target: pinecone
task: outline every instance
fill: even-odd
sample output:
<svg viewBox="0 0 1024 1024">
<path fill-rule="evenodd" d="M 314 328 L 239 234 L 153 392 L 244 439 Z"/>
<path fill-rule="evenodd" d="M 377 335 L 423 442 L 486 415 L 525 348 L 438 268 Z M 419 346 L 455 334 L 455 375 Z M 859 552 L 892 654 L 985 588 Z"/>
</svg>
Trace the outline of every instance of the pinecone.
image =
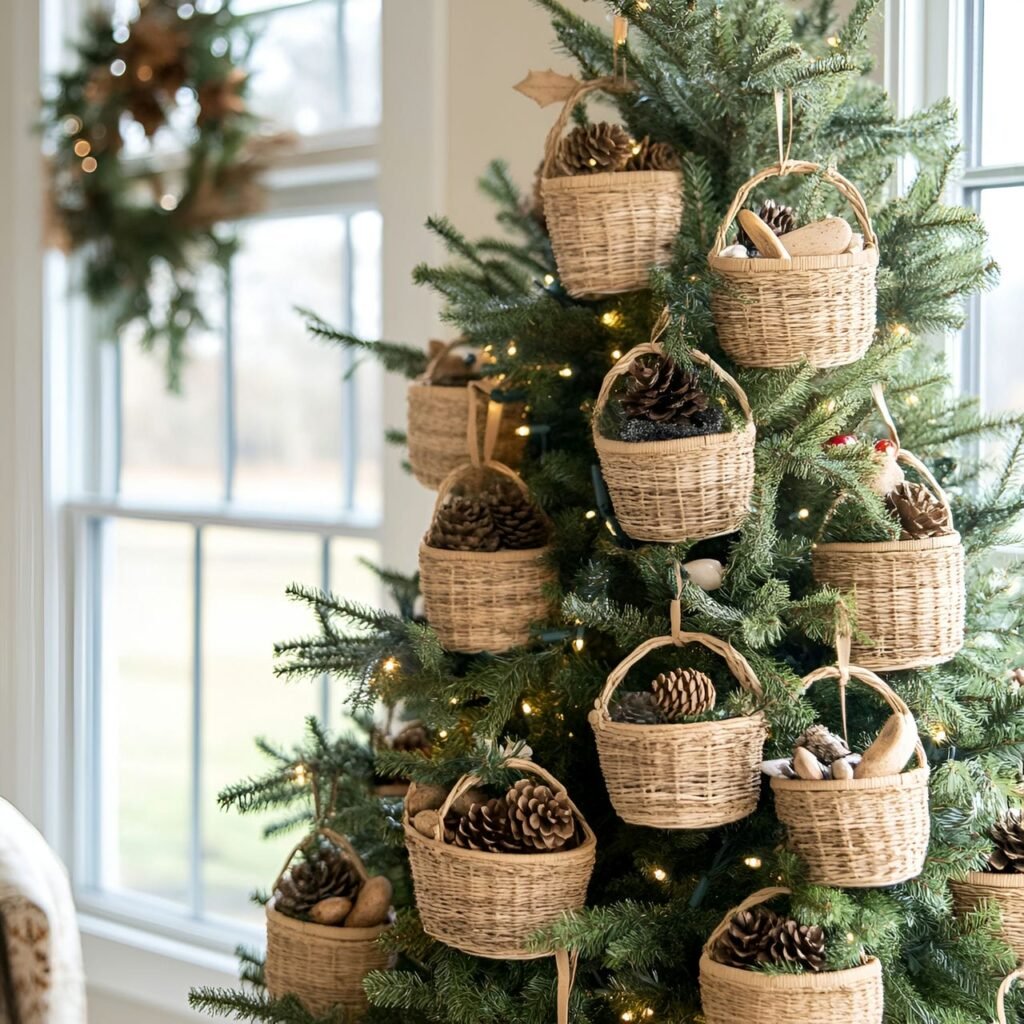
<svg viewBox="0 0 1024 1024">
<path fill-rule="evenodd" d="M 652 693 L 643 691 L 621 692 L 619 698 L 611 713 L 612 721 L 634 724 L 645 725 L 662 724 L 665 720 L 658 706 Z"/>
<path fill-rule="evenodd" d="M 427 542 L 429 546 L 442 549 L 459 551 L 492 552 L 498 550 L 500 543 L 500 536 L 492 518 L 489 506 L 479 499 L 455 496 L 436 513 Z"/>
<path fill-rule="evenodd" d="M 524 779 L 515 783 L 506 796 L 512 838 L 527 852 L 547 852 L 574 846 L 576 827 L 575 817 L 565 790 L 553 791 L 549 786 Z"/>
<path fill-rule="evenodd" d="M 445 822 L 445 841 L 465 849 L 487 852 L 523 852 L 523 845 L 512 836 L 508 804 L 504 799 L 496 798 L 483 803 L 472 803 L 465 815 L 449 814 Z"/>
<path fill-rule="evenodd" d="M 943 505 L 927 488 L 920 484 L 904 482 L 892 490 L 886 497 L 887 506 L 897 515 L 902 527 L 901 539 L 918 539 L 946 535 L 951 532 L 949 518 Z"/>
<path fill-rule="evenodd" d="M 499 536 L 501 549 L 520 550 L 545 546 L 548 539 L 548 527 L 531 501 L 510 481 L 502 481 L 484 495 L 492 519 Z"/>
<path fill-rule="evenodd" d="M 794 230 L 796 226 L 796 216 L 793 208 L 778 204 L 772 199 L 765 201 L 757 212 L 759 217 L 773 232 L 777 237 Z M 751 255 L 755 255 L 757 251 L 756 246 L 744 230 L 739 227 L 736 242 L 745 246 Z"/>
<path fill-rule="evenodd" d="M 996 846 L 989 858 L 989 865 L 994 871 L 1010 873 L 1024 873 L 1024 812 L 1020 809 L 1010 809 L 992 827 L 989 834 Z"/>
<path fill-rule="evenodd" d="M 333 844 L 323 841 L 314 849 L 308 852 L 305 859 L 292 865 L 274 892 L 275 909 L 287 916 L 301 919 L 306 917 L 311 907 L 323 899 L 331 897 L 353 898 L 360 887 L 360 879 L 347 855 Z"/>
<path fill-rule="evenodd" d="M 574 128 L 561 142 L 553 167 L 556 176 L 564 176 L 621 171 L 632 154 L 633 143 L 625 129 L 619 125 L 602 122 Z"/>
<path fill-rule="evenodd" d="M 768 955 L 768 950 L 779 922 L 778 916 L 772 911 L 762 906 L 751 910 L 741 911 L 732 918 L 726 930 L 717 940 L 711 952 L 712 958 L 718 963 L 737 968 L 751 968 L 764 961 Z"/>
<path fill-rule="evenodd" d="M 392 750 L 404 752 L 422 751 L 429 753 L 431 749 L 431 744 L 429 732 L 421 722 L 417 721 L 408 724 L 389 742 Z"/>
<path fill-rule="evenodd" d="M 661 142 L 652 142 L 649 136 L 645 136 L 642 140 L 633 143 L 630 156 L 623 170 L 630 171 L 642 171 L 646 170 L 663 171 L 679 170 L 681 166 L 681 162 L 677 152 L 672 146 Z"/>
<path fill-rule="evenodd" d="M 639 418 L 658 423 L 685 424 L 692 422 L 695 416 L 708 408 L 708 398 L 701 388 L 696 374 L 682 368 L 669 357 L 662 356 L 651 362 L 635 363 L 630 372 L 632 379 L 629 389 L 621 400 L 622 409 L 628 419 Z"/>
<path fill-rule="evenodd" d="M 1024 667 L 1017 667 L 1009 671 L 1009 675 L 1011 687 L 1015 688 L 1019 688 L 1024 685 Z"/>
<path fill-rule="evenodd" d="M 715 708 L 716 692 L 714 685 L 708 676 L 696 669 L 678 668 L 667 673 L 661 673 L 652 682 L 651 687 L 655 702 L 669 722 L 675 722 L 687 717 L 696 717 Z"/>
<path fill-rule="evenodd" d="M 828 765 L 850 755 L 851 751 L 843 738 L 834 734 L 823 725 L 817 724 L 807 729 L 795 742 L 794 747 L 805 747 L 822 763 Z"/>
<path fill-rule="evenodd" d="M 791 918 L 778 923 L 773 931 L 764 962 L 779 964 L 794 964 L 813 972 L 819 972 L 826 964 L 825 937 L 823 929 L 819 926 L 802 925 Z"/>
</svg>

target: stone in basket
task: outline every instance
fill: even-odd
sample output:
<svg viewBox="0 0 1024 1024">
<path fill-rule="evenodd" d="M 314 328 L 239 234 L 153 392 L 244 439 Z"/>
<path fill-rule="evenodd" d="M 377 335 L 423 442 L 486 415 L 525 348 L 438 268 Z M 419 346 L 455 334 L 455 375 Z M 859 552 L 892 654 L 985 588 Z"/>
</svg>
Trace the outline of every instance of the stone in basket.
<svg viewBox="0 0 1024 1024">
<path fill-rule="evenodd" d="M 396 959 L 378 941 L 392 921 L 390 883 L 385 877 L 370 878 L 359 855 L 344 836 L 323 826 L 292 849 L 274 885 L 275 896 L 265 905 L 267 939 L 265 969 L 266 987 L 273 998 L 294 994 L 312 1015 L 320 1017 L 339 1005 L 358 1016 L 369 1006 L 362 982 L 368 973 L 393 967 Z M 326 849 L 295 866 L 296 855 L 326 839 Z M 308 863 L 317 866 L 297 879 L 294 872 Z M 279 902 L 289 913 L 276 909 Z"/>
<path fill-rule="evenodd" d="M 882 1024 L 884 997 L 881 964 L 876 958 L 864 956 L 859 966 L 837 971 L 812 970 L 799 973 L 770 973 L 721 963 L 713 957 L 717 946 L 735 918 L 778 896 L 790 894 L 789 889 L 779 887 L 760 890 L 729 912 L 709 938 L 700 961 L 700 985 L 703 1013 L 707 1024 L 865 1024 Z"/>
<path fill-rule="evenodd" d="M 521 402 L 498 402 L 489 397 L 495 383 L 468 370 L 460 375 L 446 372 L 455 348 L 465 343 L 461 338 L 444 344 L 434 342 L 436 349 L 423 375 L 410 383 L 407 392 L 408 417 L 407 432 L 409 461 L 413 474 L 422 485 L 435 490 L 454 469 L 480 456 L 474 453 L 483 452 L 483 460 L 495 459 L 511 466 L 518 466 L 526 445 L 526 437 L 515 433 L 525 417 L 524 406 Z"/>
<path fill-rule="evenodd" d="M 656 339 L 669 321 L 664 316 L 656 327 L 652 341 L 629 350 L 606 375 L 593 412 L 592 425 L 594 443 L 617 519 L 624 532 L 634 540 L 673 543 L 725 535 L 738 529 L 749 512 L 754 480 L 754 450 L 756 434 L 753 417 L 746 395 L 735 380 L 705 354 L 694 348 L 689 354 L 731 389 L 746 421 L 741 428 L 666 440 L 630 441 L 604 436 L 602 422 L 617 379 L 631 372 L 636 362 L 647 357 L 663 360 L 665 351 Z"/>
<path fill-rule="evenodd" d="M 420 581 L 427 619 L 447 649 L 467 653 L 500 653 L 529 642 L 532 623 L 544 619 L 551 610 L 544 589 L 556 576 L 547 561 L 551 523 L 531 502 L 527 487 L 515 472 L 498 462 L 485 462 L 478 466 L 466 465 L 452 472 L 441 485 L 435 505 L 432 524 L 419 550 Z"/>
<path fill-rule="evenodd" d="M 500 959 L 531 959 L 551 955 L 553 951 L 530 949 L 529 941 L 537 932 L 558 921 L 564 913 L 582 908 L 595 861 L 596 837 L 578 810 L 564 794 L 564 787 L 543 768 L 528 760 L 510 757 L 507 767 L 542 781 L 570 807 L 576 831 L 562 848 L 545 852 L 511 852 L 466 848 L 444 840 L 444 822 L 456 801 L 482 782 L 468 774 L 458 781 L 439 810 L 433 836 L 420 834 L 405 814 L 403 821 L 417 904 L 425 933 L 438 940 L 472 955 Z"/>
</svg>

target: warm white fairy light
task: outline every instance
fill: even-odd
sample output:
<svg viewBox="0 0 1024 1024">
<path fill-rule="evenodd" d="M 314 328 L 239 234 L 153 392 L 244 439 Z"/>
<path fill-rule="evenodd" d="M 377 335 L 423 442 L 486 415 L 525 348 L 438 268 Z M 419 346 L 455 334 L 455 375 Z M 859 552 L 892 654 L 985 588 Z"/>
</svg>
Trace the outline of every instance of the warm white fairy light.
<svg viewBox="0 0 1024 1024">
<path fill-rule="evenodd" d="M 744 858 L 744 865 L 753 870 L 761 868 L 763 863 L 761 858 L 752 855 Z"/>
<path fill-rule="evenodd" d="M 948 739 L 948 734 L 945 728 L 941 725 L 932 731 L 932 739 L 937 743 L 945 743 Z"/>
<path fill-rule="evenodd" d="M 910 334 L 909 328 L 905 325 L 901 323 L 897 323 L 892 327 L 892 332 L 895 336 L 904 337 Z"/>
<path fill-rule="evenodd" d="M 666 881 L 668 876 L 666 871 L 660 867 L 656 867 L 652 872 L 654 879 L 660 882 Z"/>
<path fill-rule="evenodd" d="M 630 1011 L 626 1011 L 621 1014 L 620 1019 L 625 1022 L 631 1022 L 635 1020 L 634 1014 Z"/>
<path fill-rule="evenodd" d="M 522 701 L 521 707 L 523 714 L 528 716 L 533 713 L 533 708 L 531 704 L 526 701 Z"/>
<path fill-rule="evenodd" d="M 306 784 L 308 780 L 308 775 L 306 767 L 304 764 L 299 764 L 293 769 L 292 776 L 293 780 L 296 785 L 302 786 Z"/>
<path fill-rule="evenodd" d="M 800 508 L 797 513 L 797 517 L 802 520 L 807 519 L 810 515 L 810 511 L 806 508 Z"/>
<path fill-rule="evenodd" d="M 601 320 L 602 324 L 613 329 L 621 326 L 623 322 L 623 317 L 620 311 L 616 310 L 609 310 L 602 315 Z"/>
<path fill-rule="evenodd" d="M 115 77 L 120 77 L 124 75 L 127 69 L 126 62 L 119 58 L 113 61 L 110 66 L 110 72 Z"/>
<path fill-rule="evenodd" d="M 513 341 L 508 344 L 507 349 L 507 355 L 511 357 L 517 355 L 517 344 Z"/>
<path fill-rule="evenodd" d="M 531 432 L 530 426 L 526 425 L 522 425 L 517 427 L 515 431 L 516 435 L 522 437 L 526 437 L 530 436 Z"/>
<path fill-rule="evenodd" d="M 579 653 L 583 651 L 585 646 L 585 641 L 582 636 L 578 636 L 573 640 L 572 644 L 576 652 Z"/>
<path fill-rule="evenodd" d="M 98 166 L 97 160 L 93 156 L 88 156 L 82 160 L 81 167 L 85 173 L 92 173 L 96 171 Z"/>
<path fill-rule="evenodd" d="M 447 730 L 441 729 L 438 735 L 442 739 L 446 739 L 449 734 Z"/>
<path fill-rule="evenodd" d="M 73 149 L 76 156 L 83 158 L 89 155 L 92 147 L 88 140 L 83 139 L 79 139 L 74 145 Z"/>
<path fill-rule="evenodd" d="M 543 280 L 545 286 L 549 287 L 553 284 L 555 280 L 554 276 L 550 274 L 545 274 Z"/>
<path fill-rule="evenodd" d="M 585 518 L 589 520 L 596 518 L 597 514 L 596 510 L 590 509 L 585 514 Z"/>
<path fill-rule="evenodd" d="M 829 46 L 834 49 L 839 47 L 841 43 L 841 38 L 837 35 L 833 35 L 828 37 L 826 41 Z"/>
<path fill-rule="evenodd" d="M 396 672 L 399 666 L 398 662 L 393 656 L 388 658 L 381 664 L 382 671 L 388 674 L 392 674 Z"/>
<path fill-rule="evenodd" d="M 848 944 L 853 944 L 855 941 L 855 936 L 852 932 L 848 932 L 845 937 Z"/>
<path fill-rule="evenodd" d="M 178 199 L 173 194 L 167 193 L 162 195 L 159 201 L 160 208 L 168 212 L 173 211 L 178 205 Z"/>
<path fill-rule="evenodd" d="M 616 349 L 611 352 L 611 358 L 614 362 L 622 358 L 622 352 L 620 349 Z"/>
<path fill-rule="evenodd" d="M 573 374 L 572 367 L 566 366 L 559 370 L 559 375 L 564 378 L 570 378 Z"/>
</svg>

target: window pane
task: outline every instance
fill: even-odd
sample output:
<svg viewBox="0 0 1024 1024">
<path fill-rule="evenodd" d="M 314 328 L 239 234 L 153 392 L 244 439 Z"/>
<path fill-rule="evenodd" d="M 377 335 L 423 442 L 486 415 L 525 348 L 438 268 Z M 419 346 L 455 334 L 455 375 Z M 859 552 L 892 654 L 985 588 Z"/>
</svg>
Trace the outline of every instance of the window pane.
<svg viewBox="0 0 1024 1024">
<path fill-rule="evenodd" d="M 982 92 L 981 163 L 986 165 L 1024 163 L 1024 137 L 1020 130 L 1019 82 L 1017 68 L 1020 41 L 1024 34 L 1024 4 L 1019 0 L 986 0 L 982 6 L 984 23 L 981 86 Z"/>
<path fill-rule="evenodd" d="M 1021 411 L 1024 407 L 1019 374 L 1006 371 L 1009 367 L 1020 367 L 1020 328 L 1021 314 L 1024 309 L 1024 253 L 1021 249 L 1020 240 L 1024 227 L 1024 186 L 1010 188 L 988 189 L 982 192 L 981 215 L 990 233 L 990 247 L 993 256 L 1001 266 L 1002 275 L 998 288 L 982 297 L 980 321 L 982 392 L 985 408 L 990 411 Z"/>
<path fill-rule="evenodd" d="M 103 814 L 99 851 L 101 888 L 134 890 L 182 903 L 188 900 L 192 683 L 191 679 L 193 530 L 187 526 L 111 520 L 104 523 L 100 571 L 105 582 L 102 621 L 100 684 L 101 726 L 94 754 L 101 759 L 99 804 Z"/>
<path fill-rule="evenodd" d="M 273 676 L 272 643 L 310 632 L 309 610 L 287 598 L 283 590 L 290 581 L 316 582 L 320 577 L 320 540 L 314 536 L 222 528 L 204 529 L 203 656 L 203 774 L 202 791 L 204 911 L 257 923 L 262 913 L 247 900 L 253 889 L 269 887 L 296 837 L 290 834 L 265 842 L 261 828 L 281 815 L 243 816 L 217 808 L 217 792 L 226 785 L 268 769 L 268 762 L 255 748 L 254 737 L 263 737 L 287 747 L 301 738 L 305 717 L 320 712 L 320 692 L 318 683 L 288 683 Z"/>
</svg>

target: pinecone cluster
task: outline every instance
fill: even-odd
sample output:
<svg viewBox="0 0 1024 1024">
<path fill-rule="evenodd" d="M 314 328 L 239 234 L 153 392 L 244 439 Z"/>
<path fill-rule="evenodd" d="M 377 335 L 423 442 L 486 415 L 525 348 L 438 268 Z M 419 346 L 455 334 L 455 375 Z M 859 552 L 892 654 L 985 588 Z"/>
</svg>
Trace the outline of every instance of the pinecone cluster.
<svg viewBox="0 0 1024 1024">
<path fill-rule="evenodd" d="M 820 926 L 801 925 L 795 920 L 782 918 L 766 908 L 758 907 L 735 915 L 713 947 L 712 956 L 716 961 L 725 965 L 742 969 L 751 969 L 764 965 L 793 965 L 805 971 L 818 972 L 826 965 L 826 947 L 824 931 Z"/>
<path fill-rule="evenodd" d="M 902 529 L 901 539 L 918 539 L 948 535 L 952 530 L 948 515 L 944 506 L 925 486 L 917 483 L 903 482 L 889 492 L 886 498 L 886 504 L 899 521 Z"/>
<path fill-rule="evenodd" d="M 648 136 L 639 141 L 633 139 L 621 125 L 600 122 L 575 127 L 562 141 L 553 165 L 554 176 L 567 176 L 628 171 L 657 170 L 677 170 L 681 166 L 678 154 L 667 143 L 653 142 Z"/>
<path fill-rule="evenodd" d="M 565 790 L 554 790 L 548 785 L 524 779 L 515 783 L 503 797 L 471 804 L 465 814 L 450 812 L 444 822 L 445 841 L 465 849 L 497 853 L 543 853 L 572 848 L 577 840 L 575 816 Z"/>
<path fill-rule="evenodd" d="M 626 392 L 619 401 L 626 420 L 620 432 L 621 439 L 634 442 L 673 439 L 721 432 L 724 420 L 721 406 L 712 406 L 695 372 L 682 368 L 668 356 L 660 356 L 652 360 L 638 360 L 631 369 Z"/>
<path fill-rule="evenodd" d="M 274 892 L 274 908 L 286 916 L 301 919 L 308 919 L 310 910 L 320 901 L 334 897 L 353 899 L 360 887 L 361 880 L 351 860 L 340 848 L 322 839 L 314 848 L 307 852 L 304 859 L 293 864 Z"/>
<path fill-rule="evenodd" d="M 536 507 L 515 485 L 508 481 L 501 481 L 476 497 L 455 495 L 436 513 L 427 541 L 431 547 L 457 551 L 490 552 L 501 550 L 522 550 L 541 547 L 548 541 L 548 526 Z"/>
<path fill-rule="evenodd" d="M 756 212 L 758 216 L 773 232 L 777 236 L 783 235 L 797 228 L 797 218 L 793 208 L 779 204 L 769 198 Z M 750 256 L 757 256 L 758 252 L 756 246 L 741 226 L 738 230 L 736 242 L 746 247 Z"/>
<path fill-rule="evenodd" d="M 713 682 L 707 675 L 697 670 L 688 668 L 677 668 L 666 673 L 661 673 L 652 681 L 650 691 L 628 691 L 620 694 L 617 702 L 611 712 L 612 720 L 622 723 L 648 725 L 678 723 L 698 718 L 714 709 L 717 695 Z"/>
<path fill-rule="evenodd" d="M 989 858 L 989 867 L 994 871 L 1008 873 L 1024 873 L 1024 812 L 1020 809 L 1010 809 L 991 828 L 990 835 L 995 847 Z"/>
</svg>

